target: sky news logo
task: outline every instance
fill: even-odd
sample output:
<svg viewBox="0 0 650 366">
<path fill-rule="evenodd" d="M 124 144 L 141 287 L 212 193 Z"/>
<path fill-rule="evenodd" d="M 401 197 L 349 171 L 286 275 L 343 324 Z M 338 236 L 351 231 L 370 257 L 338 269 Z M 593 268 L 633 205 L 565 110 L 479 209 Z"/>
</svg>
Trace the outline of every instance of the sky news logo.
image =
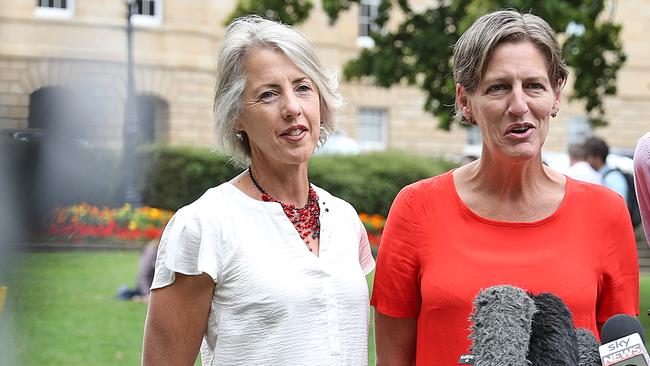
<svg viewBox="0 0 650 366">
<path fill-rule="evenodd" d="M 601 358 L 601 362 L 603 366 L 608 366 L 615 365 L 626 360 L 632 360 L 645 361 L 645 364 L 650 364 L 650 359 L 648 359 L 647 352 L 638 333 L 633 334 L 613 341 L 605 344 L 599 347 L 599 351 Z"/>
</svg>

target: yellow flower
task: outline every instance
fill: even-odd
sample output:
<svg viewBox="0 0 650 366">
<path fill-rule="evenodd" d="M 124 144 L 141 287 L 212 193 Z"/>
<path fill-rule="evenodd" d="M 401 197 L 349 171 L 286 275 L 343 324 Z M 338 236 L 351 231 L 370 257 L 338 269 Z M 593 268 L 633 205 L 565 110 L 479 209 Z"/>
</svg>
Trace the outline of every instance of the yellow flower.
<svg viewBox="0 0 650 366">
<path fill-rule="evenodd" d="M 129 223 L 128 228 L 130 231 L 134 231 L 137 230 L 138 226 L 136 221 L 132 220 Z"/>
<path fill-rule="evenodd" d="M 161 217 L 162 215 L 161 211 L 159 209 L 155 208 L 151 208 L 149 211 L 149 217 L 152 219 L 157 219 Z"/>
</svg>

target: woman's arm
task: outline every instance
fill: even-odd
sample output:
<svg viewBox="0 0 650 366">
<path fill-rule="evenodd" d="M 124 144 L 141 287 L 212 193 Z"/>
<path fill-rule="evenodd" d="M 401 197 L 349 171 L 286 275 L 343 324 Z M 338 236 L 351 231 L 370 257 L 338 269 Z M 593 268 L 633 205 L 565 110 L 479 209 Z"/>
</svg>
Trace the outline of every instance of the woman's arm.
<svg viewBox="0 0 650 366">
<path fill-rule="evenodd" d="M 215 284 L 211 277 L 205 274 L 188 276 L 176 272 L 174 281 L 171 285 L 151 291 L 144 334 L 142 366 L 159 365 L 194 365 L 195 360 L 205 331 Z"/>
<path fill-rule="evenodd" d="M 417 327 L 417 318 L 394 318 L 375 311 L 376 366 L 411 366 L 415 364 L 415 358 Z"/>
</svg>

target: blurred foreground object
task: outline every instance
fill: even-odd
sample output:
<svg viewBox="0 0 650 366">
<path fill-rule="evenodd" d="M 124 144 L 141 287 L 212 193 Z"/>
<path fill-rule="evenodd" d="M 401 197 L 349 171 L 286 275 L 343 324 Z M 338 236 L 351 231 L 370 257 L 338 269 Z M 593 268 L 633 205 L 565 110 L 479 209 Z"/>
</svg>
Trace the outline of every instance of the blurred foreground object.
<svg viewBox="0 0 650 366">
<path fill-rule="evenodd" d="M 7 287 L 5 286 L 0 286 L 0 314 L 2 314 L 3 313 L 6 300 Z"/>
<path fill-rule="evenodd" d="M 640 212 L 644 231 L 647 240 L 650 241 L 650 131 L 638 140 L 635 151 L 633 160 L 634 166 L 634 172 L 636 193 Z"/>
</svg>

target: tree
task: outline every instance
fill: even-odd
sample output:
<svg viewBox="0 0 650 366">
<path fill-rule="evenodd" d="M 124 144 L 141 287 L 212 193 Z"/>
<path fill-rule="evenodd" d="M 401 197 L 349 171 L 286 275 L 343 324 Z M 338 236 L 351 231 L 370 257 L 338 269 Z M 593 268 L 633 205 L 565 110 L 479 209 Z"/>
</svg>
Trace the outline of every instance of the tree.
<svg viewBox="0 0 650 366">
<path fill-rule="evenodd" d="M 270 19 L 279 20 L 286 24 L 294 25 L 299 24 L 308 18 L 309 14 L 313 7 L 313 0 L 237 0 L 237 6 L 226 22 L 227 23 L 238 17 L 249 14 L 256 14 Z"/>
<path fill-rule="evenodd" d="M 393 11 L 399 10 L 403 15 L 403 20 L 396 29 L 371 33 L 375 46 L 361 51 L 359 57 L 348 62 L 344 68 L 344 76 L 347 81 L 368 77 L 377 85 L 385 87 L 401 83 L 412 85 L 424 91 L 426 95 L 424 109 L 437 117 L 441 128 L 450 130 L 454 101 L 454 84 L 452 74 L 452 52 L 453 46 L 462 33 L 480 16 L 492 10 L 510 8 L 533 13 L 545 19 L 556 32 L 562 43 L 562 52 L 576 79 L 569 96 L 570 100 L 584 101 L 587 116 L 593 127 L 606 125 L 603 97 L 616 94 L 616 76 L 626 59 L 620 39 L 621 26 L 610 21 L 605 13 L 605 0 L 582 1 L 574 0 L 463 0 L 440 1 L 438 5 L 419 12 L 414 11 L 407 0 L 382 0 L 376 21 L 379 27 L 384 27 Z M 291 9 L 290 16 L 275 16 L 289 25 L 305 19 L 294 15 L 308 14 L 312 7 L 311 1 L 294 1 L 247 0 L 248 10 L 253 11 L 272 4 L 280 5 L 273 11 L 278 15 Z M 328 15 L 331 22 L 335 23 L 340 12 L 348 10 L 357 0 L 322 0 L 323 9 Z"/>
</svg>

